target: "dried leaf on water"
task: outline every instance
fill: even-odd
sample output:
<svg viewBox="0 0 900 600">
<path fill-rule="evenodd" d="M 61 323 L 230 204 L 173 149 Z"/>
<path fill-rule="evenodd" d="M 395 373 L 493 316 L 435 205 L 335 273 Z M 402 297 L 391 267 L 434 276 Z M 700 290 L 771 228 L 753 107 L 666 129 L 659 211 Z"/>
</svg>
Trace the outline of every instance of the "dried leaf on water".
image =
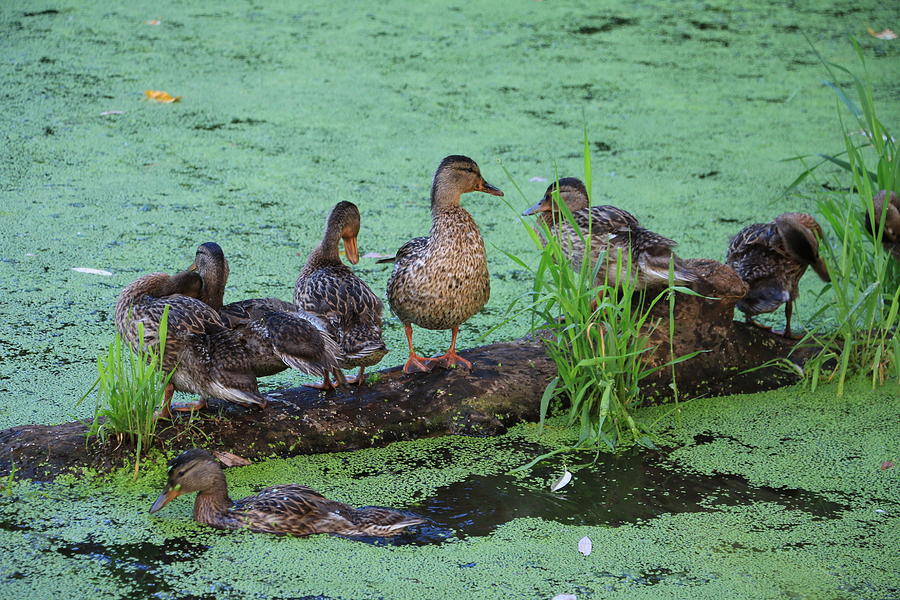
<svg viewBox="0 0 900 600">
<path fill-rule="evenodd" d="M 592 549 L 592 542 L 590 538 L 585 536 L 579 540 L 578 544 L 578 548 L 579 552 L 585 556 L 591 555 Z"/>
<path fill-rule="evenodd" d="M 560 489 L 568 484 L 572 479 L 572 474 L 567 469 L 560 478 L 550 486 L 550 491 L 554 492 Z"/>
<path fill-rule="evenodd" d="M 111 276 L 114 274 L 111 272 L 106 270 L 98 269 L 83 267 L 77 267 L 70 270 L 81 273 L 92 274 L 106 276 Z"/>
<path fill-rule="evenodd" d="M 873 37 L 883 40 L 892 40 L 898 38 L 897 34 L 890 29 L 886 28 L 880 32 L 876 32 L 873 28 L 867 27 L 868 33 Z"/>
<path fill-rule="evenodd" d="M 153 26 L 162 24 L 161 23 L 161 21 L 157 19 L 154 19 L 145 21 L 144 20 L 144 24 L 149 25 L 153 25 Z"/>
<path fill-rule="evenodd" d="M 882 470 L 886 470 L 893 467 L 894 463 L 888 460 L 883 462 L 880 468 Z"/>
<path fill-rule="evenodd" d="M 146 90 L 144 93 L 147 98 L 154 101 L 162 103 L 172 103 L 181 101 L 181 96 L 173 96 L 164 91 L 158 90 Z"/>
<path fill-rule="evenodd" d="M 224 465 L 227 467 L 242 466 L 246 466 L 252 464 L 250 460 L 226 451 L 213 451 L 213 455 Z"/>
</svg>

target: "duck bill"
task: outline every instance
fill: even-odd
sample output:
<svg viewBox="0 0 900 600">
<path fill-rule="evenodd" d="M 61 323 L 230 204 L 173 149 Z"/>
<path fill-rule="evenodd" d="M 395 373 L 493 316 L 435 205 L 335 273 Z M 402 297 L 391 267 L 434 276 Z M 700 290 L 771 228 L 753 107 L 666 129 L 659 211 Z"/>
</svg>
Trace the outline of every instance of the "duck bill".
<svg viewBox="0 0 900 600">
<path fill-rule="evenodd" d="M 504 196 L 504 193 L 498 188 L 490 184 L 483 179 L 482 180 L 480 186 L 476 190 L 486 193 L 497 196 Z"/>
<path fill-rule="evenodd" d="M 172 500 L 180 495 L 180 493 L 174 489 L 163 491 L 150 508 L 149 513 L 156 513 Z"/>
<path fill-rule="evenodd" d="M 352 264 L 357 264 L 359 260 L 358 248 L 357 243 L 357 238 L 355 236 L 343 238 L 345 254 L 348 260 Z"/>
<path fill-rule="evenodd" d="M 536 214 L 549 211 L 549 204 L 542 199 L 536 203 L 522 213 L 522 216 L 528 216 Z"/>
</svg>

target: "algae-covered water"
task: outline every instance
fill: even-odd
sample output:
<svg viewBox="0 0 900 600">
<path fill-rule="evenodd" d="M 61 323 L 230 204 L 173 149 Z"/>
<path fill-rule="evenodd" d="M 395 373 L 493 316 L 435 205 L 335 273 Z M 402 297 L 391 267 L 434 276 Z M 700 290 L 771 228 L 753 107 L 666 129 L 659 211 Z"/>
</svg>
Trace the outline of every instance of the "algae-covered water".
<svg viewBox="0 0 900 600">
<path fill-rule="evenodd" d="M 814 393 L 788 389 L 756 395 L 698 400 L 683 404 L 678 415 L 666 407 L 644 410 L 643 418 L 660 418 L 667 445 L 659 452 L 607 457 L 581 456 L 541 465 L 526 478 L 504 474 L 532 457 L 542 442 L 566 440 L 568 434 L 558 421 L 550 424 L 548 435 L 538 439 L 535 425 L 519 426 L 500 439 L 444 438 L 398 443 L 382 449 L 274 460 L 226 471 L 235 498 L 276 482 L 301 481 L 345 502 L 392 506 L 428 517 L 431 522 L 386 544 L 324 536 L 289 538 L 211 530 L 191 522 L 191 501 L 180 498 L 152 517 L 146 512 L 166 479 L 162 464 L 131 482 L 127 471 L 106 479 L 75 479 L 54 485 L 20 484 L 0 495 L 0 542 L 7 550 L 0 562 L 0 598 L 137 598 L 339 598 L 343 599 L 504 598 L 549 599 L 559 593 L 574 593 L 579 598 L 887 599 L 900 596 L 895 550 L 900 547 L 898 467 L 881 469 L 887 459 L 897 463 L 896 386 L 873 392 L 855 386 L 841 399 L 829 387 Z M 548 488 L 565 466 L 574 472 L 573 482 L 554 494 Z M 587 535 L 594 549 L 587 557 L 578 552 L 578 542 Z"/>
<path fill-rule="evenodd" d="M 113 337 L 112 310 L 118 290 L 143 273 L 187 267 L 199 242 L 217 241 L 233 266 L 228 298 L 273 295 L 288 299 L 297 272 L 320 236 L 326 213 L 338 200 L 353 200 L 362 210 L 361 253 L 388 254 L 429 227 L 428 190 L 440 158 L 458 152 L 477 159 L 487 180 L 508 192 L 504 200 L 476 193 L 463 198 L 488 242 L 492 300 L 461 332 L 461 347 L 523 335 L 528 324 L 521 318 L 487 335 L 531 280 L 504 252 L 533 261 L 536 253 L 515 216 L 541 196 L 549 178 L 582 173 L 582 135 L 587 128 L 593 157 L 594 199 L 630 210 L 647 226 L 680 242 L 680 255 L 722 258 L 729 237 L 749 223 L 765 221 L 786 210 L 810 210 L 818 184 L 847 185 L 834 169 L 805 184 L 803 197 L 780 195 L 803 167 L 788 157 L 841 150 L 838 108 L 805 34 L 827 60 L 857 68 L 848 35 L 861 39 L 882 120 L 890 126 L 900 115 L 897 42 L 870 38 L 865 29 L 897 28 L 900 10 L 885 2 L 710 2 L 500 1 L 488 3 L 285 1 L 105 3 L 56 1 L 0 3 L 0 140 L 0 428 L 26 423 L 57 423 L 88 415 L 90 402 L 74 406 L 95 377 L 95 358 Z M 897 468 L 879 469 L 885 460 L 897 462 L 897 389 L 853 390 L 840 400 L 828 387 L 814 394 L 791 390 L 753 396 L 692 401 L 664 419 L 669 445 L 660 452 L 600 458 L 557 495 L 546 490 L 566 464 L 547 462 L 526 479 L 505 475 L 565 431 L 552 427 L 548 441 L 524 425 L 498 441 L 449 437 L 348 454 L 275 460 L 228 472 L 236 498 L 273 483 L 300 481 L 348 503 L 392 505 L 428 516 L 433 523 L 386 546 L 325 536 L 301 539 L 215 532 L 190 523 L 190 502 L 183 498 L 152 517 L 146 511 L 164 481 L 161 464 L 132 484 L 127 476 L 5 487 L 0 498 L 0 597 L 430 598 L 463 597 L 548 598 L 563 592 L 583 598 L 892 598 L 900 595 L 894 562 L 898 540 Z M 405 360 L 405 344 L 399 323 L 386 314 L 387 367 Z M 365 257 L 355 269 L 382 297 L 390 268 Z M 801 322 L 815 311 L 819 283 L 807 275 L 795 315 Z M 446 334 L 416 331 L 423 353 L 444 350 Z M 148 88 L 182 97 L 173 105 L 145 101 Z M 268 379 L 267 386 L 296 385 L 303 378 L 287 372 Z M 576 544 L 585 534 L 594 541 L 591 556 L 579 555 Z M 111 275 L 76 272 L 72 268 L 100 269 Z M 647 409 L 649 420 L 670 409 Z"/>
</svg>

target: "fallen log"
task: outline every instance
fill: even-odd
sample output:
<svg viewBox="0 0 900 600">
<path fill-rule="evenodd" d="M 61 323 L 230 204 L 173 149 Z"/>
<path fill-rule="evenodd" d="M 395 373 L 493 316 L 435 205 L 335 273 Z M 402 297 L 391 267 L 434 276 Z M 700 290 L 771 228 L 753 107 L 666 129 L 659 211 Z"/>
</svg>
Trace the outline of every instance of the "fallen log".
<svg viewBox="0 0 900 600">
<path fill-rule="evenodd" d="M 380 371 L 374 383 L 325 392 L 302 387 L 278 390 L 264 409 L 251 409 L 213 400 L 200 418 L 190 421 L 185 415 L 159 427 L 159 440 L 169 454 L 199 444 L 211 450 L 225 450 L 249 459 L 351 450 L 384 445 L 394 441 L 449 434 L 497 435 L 514 423 L 537 420 L 542 392 L 557 372 L 539 339 L 522 339 L 460 351 L 474 366 L 472 370 L 439 368 L 429 373 L 404 374 L 399 367 Z M 746 373 L 750 369 L 788 355 L 794 342 L 755 327 L 733 321 L 733 307 L 746 289 L 731 269 L 713 261 L 698 261 L 693 268 L 705 269 L 706 283 L 698 291 L 706 297 L 678 294 L 675 306 L 676 331 L 670 352 L 667 323 L 669 307 L 664 301 L 652 309 L 662 324 L 648 334 L 656 349 L 648 361 L 658 364 L 699 349 L 706 351 L 676 367 L 677 386 L 681 398 L 757 392 L 795 382 L 797 376 L 773 366 Z M 44 480 L 85 466 L 104 471 L 127 464 L 134 452 L 129 447 L 84 442 L 89 422 L 76 422 L 53 426 L 23 425 L 0 432 L 0 476 L 14 469 L 17 477 Z M 660 403 L 672 396 L 672 370 L 664 368 L 641 383 L 643 402 Z"/>
</svg>

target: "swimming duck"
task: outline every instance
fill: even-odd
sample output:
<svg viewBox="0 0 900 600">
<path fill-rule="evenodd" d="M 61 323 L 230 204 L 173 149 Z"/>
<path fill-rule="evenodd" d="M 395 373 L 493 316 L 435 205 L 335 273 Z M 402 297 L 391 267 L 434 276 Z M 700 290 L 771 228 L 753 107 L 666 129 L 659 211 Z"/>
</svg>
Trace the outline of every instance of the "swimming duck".
<svg viewBox="0 0 900 600">
<path fill-rule="evenodd" d="M 194 261 L 189 270 L 197 271 L 203 279 L 203 292 L 200 298 L 217 312 L 225 326 L 239 334 L 247 348 L 247 356 L 257 377 L 279 373 L 289 367 L 314 376 L 321 376 L 337 368 L 341 353 L 339 347 L 326 330 L 326 325 L 317 317 L 300 310 L 292 304 L 276 298 L 249 299 L 223 305 L 224 290 L 231 270 L 221 248 L 216 242 L 206 242 L 197 248 Z"/>
<path fill-rule="evenodd" d="M 900 261 L 900 200 L 894 191 L 881 190 L 873 196 L 873 211 L 875 224 L 873 228 L 870 216 L 866 211 L 865 220 L 866 227 L 870 234 L 875 235 L 881 226 L 881 218 L 884 213 L 884 223 L 882 241 L 883 246 L 895 260 Z M 887 207 L 884 206 L 887 198 Z"/>
<path fill-rule="evenodd" d="M 631 250 L 632 272 L 635 288 L 640 289 L 652 286 L 665 286 L 669 284 L 669 261 L 673 258 L 675 285 L 684 285 L 696 280 L 696 275 L 672 252 L 675 242 L 640 226 L 638 220 L 627 211 L 608 205 L 590 207 L 588 193 L 582 181 L 573 177 L 566 177 L 550 185 L 541 200 L 523 212 L 523 216 L 540 214 L 539 218 L 558 238 L 574 269 L 580 268 L 584 253 L 584 244 L 582 236 L 590 240 L 592 264 L 597 261 L 602 252 L 606 252 L 605 265 L 598 270 L 597 283 L 616 286 L 627 273 L 628 251 Z M 556 190 L 572 214 L 577 230 L 561 215 L 553 197 Z M 616 271 L 617 260 L 621 266 L 621 271 Z M 620 249 L 622 258 L 616 257 Z"/>
<path fill-rule="evenodd" d="M 429 236 L 414 238 L 402 246 L 394 257 L 377 262 L 395 262 L 388 284 L 387 294 L 391 309 L 404 325 L 409 348 L 409 357 L 404 366 L 404 372 L 429 371 L 435 364 L 450 368 L 460 365 L 470 369 L 472 364 L 455 353 L 459 326 L 479 311 L 489 299 L 490 283 L 483 240 L 478 227 L 469 213 L 460 206 L 461 194 L 476 191 L 502 197 L 503 192 L 485 181 L 476 162 L 466 156 L 452 155 L 443 159 L 434 175 L 431 193 L 432 226 Z M 415 354 L 412 338 L 412 324 L 432 330 L 452 330 L 450 349 L 441 357 L 425 358 Z"/>
<path fill-rule="evenodd" d="M 165 488 L 150 509 L 150 513 L 157 512 L 173 499 L 183 494 L 198 492 L 194 506 L 193 517 L 197 522 L 221 529 L 247 529 L 256 532 L 303 536 L 320 533 L 328 533 L 351 536 L 373 536 L 386 537 L 400 534 L 407 527 L 426 522 L 422 518 L 379 507 L 353 508 L 345 504 L 328 499 L 309 487 L 293 484 L 272 486 L 264 489 L 257 494 L 235 501 L 229 498 L 227 484 L 222 468 L 207 451 L 195 448 L 185 452 L 169 462 L 168 479 Z"/>
<path fill-rule="evenodd" d="M 175 370 L 166 391 L 160 416 L 170 416 L 170 409 L 185 411 L 197 410 L 205 406 L 208 398 L 219 398 L 247 406 L 265 406 L 266 400 L 260 395 L 246 347 L 238 335 L 226 326 L 216 311 L 200 299 L 203 283 L 199 273 L 187 271 L 174 276 L 163 273 L 155 273 L 143 276 L 125 288 L 118 297 L 115 312 L 116 329 L 124 340 L 135 350 L 138 346 L 138 324 L 143 323 L 145 345 L 156 347 L 159 343 L 159 327 L 165 306 L 169 307 L 167 322 L 167 337 L 163 357 L 163 371 Z M 192 403 L 170 406 L 172 395 L 175 390 L 197 394 L 201 397 Z"/>
<path fill-rule="evenodd" d="M 362 280 L 340 260 L 338 244 L 342 240 L 349 263 L 358 264 L 357 238 L 360 228 L 360 214 L 356 205 L 345 200 L 336 204 L 328 216 L 322 241 L 311 253 L 295 284 L 293 300 L 300 309 L 317 315 L 326 320 L 343 354 L 339 367 L 347 369 L 359 367 L 358 377 L 346 381 L 363 384 L 365 367 L 377 364 L 388 352 L 382 337 L 382 302 Z M 331 383 L 326 372 L 322 386 L 329 389 Z M 338 368 L 334 375 L 343 377 Z"/>
<path fill-rule="evenodd" d="M 799 293 L 798 284 L 807 267 L 811 267 L 824 282 L 831 281 L 827 268 L 819 253 L 819 241 L 822 237 L 822 229 L 811 215 L 804 213 L 785 213 L 768 223 L 749 225 L 733 237 L 727 250 L 726 261 L 749 286 L 747 294 L 736 306 L 745 313 L 748 323 L 767 328 L 751 319 L 754 315 L 771 312 L 785 303 L 786 323 L 784 337 L 792 337 L 791 328 L 792 305 Z"/>
</svg>

